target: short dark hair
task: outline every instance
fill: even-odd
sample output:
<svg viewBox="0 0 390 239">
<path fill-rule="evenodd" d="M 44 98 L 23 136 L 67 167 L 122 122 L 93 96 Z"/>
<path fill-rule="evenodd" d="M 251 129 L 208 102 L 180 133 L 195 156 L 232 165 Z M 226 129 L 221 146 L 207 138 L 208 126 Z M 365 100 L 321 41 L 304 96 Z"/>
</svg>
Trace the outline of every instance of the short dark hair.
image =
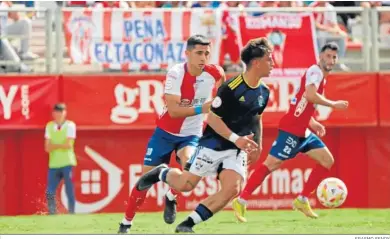
<svg viewBox="0 0 390 239">
<path fill-rule="evenodd" d="M 187 45 L 186 48 L 187 50 L 191 50 L 195 48 L 196 45 L 200 45 L 207 46 L 211 44 L 210 40 L 206 37 L 203 35 L 199 34 L 191 36 L 187 41 Z"/>
<path fill-rule="evenodd" d="M 329 42 L 322 46 L 321 51 L 321 53 L 329 49 L 333 51 L 334 51 L 338 52 L 339 50 L 339 49 L 338 45 L 334 42 Z"/>
<path fill-rule="evenodd" d="M 272 46 L 271 46 L 266 38 L 258 38 L 256 39 L 251 39 L 243 49 L 242 48 L 241 55 L 241 60 L 248 66 L 250 65 L 252 60 L 256 58 L 260 58 L 264 57 L 267 53 L 272 51 Z"/>
<path fill-rule="evenodd" d="M 62 111 L 66 110 L 66 105 L 63 103 L 56 103 L 53 108 L 53 111 L 63 112 Z"/>
</svg>

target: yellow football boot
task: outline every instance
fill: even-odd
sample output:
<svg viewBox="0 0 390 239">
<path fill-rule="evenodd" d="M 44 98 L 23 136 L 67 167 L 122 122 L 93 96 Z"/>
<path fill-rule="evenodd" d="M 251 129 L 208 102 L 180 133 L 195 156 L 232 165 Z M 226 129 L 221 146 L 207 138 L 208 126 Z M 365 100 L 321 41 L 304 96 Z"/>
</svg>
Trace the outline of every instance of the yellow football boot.
<svg viewBox="0 0 390 239">
<path fill-rule="evenodd" d="M 232 209 L 233 207 L 235 217 L 241 222 L 247 222 L 247 219 L 245 218 L 246 210 L 246 205 L 239 202 L 238 198 L 235 198 L 232 202 Z"/>
<path fill-rule="evenodd" d="M 312 209 L 310 205 L 310 204 L 309 200 L 303 201 L 298 198 L 296 198 L 293 202 L 293 206 L 294 210 L 298 210 L 300 211 L 308 217 L 313 218 L 318 218 L 318 216 Z"/>
</svg>

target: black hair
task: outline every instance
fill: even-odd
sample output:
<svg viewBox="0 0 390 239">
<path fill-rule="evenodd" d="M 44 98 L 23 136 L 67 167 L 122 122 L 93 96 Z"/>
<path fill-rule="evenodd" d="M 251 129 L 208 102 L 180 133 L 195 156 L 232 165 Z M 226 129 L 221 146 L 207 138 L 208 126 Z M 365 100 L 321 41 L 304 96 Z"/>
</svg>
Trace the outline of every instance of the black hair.
<svg viewBox="0 0 390 239">
<path fill-rule="evenodd" d="M 251 63 L 252 60 L 256 58 L 261 58 L 265 56 L 268 53 L 272 51 L 272 46 L 267 42 L 269 41 L 265 38 L 256 38 L 258 39 L 253 39 L 248 42 L 246 46 L 242 49 L 241 54 L 241 60 L 249 67 Z"/>
<path fill-rule="evenodd" d="M 187 40 L 187 44 L 186 48 L 187 50 L 191 50 L 195 48 L 196 45 L 200 45 L 207 46 L 211 43 L 209 39 L 203 35 L 197 34 L 192 36 Z"/>
<path fill-rule="evenodd" d="M 339 49 L 338 45 L 334 42 L 329 42 L 322 46 L 321 51 L 321 53 L 324 52 L 329 49 L 330 50 L 338 52 L 339 50 Z"/>
<path fill-rule="evenodd" d="M 63 112 L 62 111 L 66 110 L 66 105 L 63 103 L 56 103 L 53 108 L 53 111 Z"/>
</svg>

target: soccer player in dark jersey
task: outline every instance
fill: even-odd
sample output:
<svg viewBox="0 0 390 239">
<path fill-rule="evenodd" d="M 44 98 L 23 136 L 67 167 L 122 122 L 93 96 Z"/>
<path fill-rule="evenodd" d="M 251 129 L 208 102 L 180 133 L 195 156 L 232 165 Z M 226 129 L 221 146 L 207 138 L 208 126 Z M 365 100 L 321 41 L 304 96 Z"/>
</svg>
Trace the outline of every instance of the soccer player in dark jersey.
<svg viewBox="0 0 390 239">
<path fill-rule="evenodd" d="M 269 76 L 273 66 L 271 54 L 272 50 L 266 39 L 262 38 L 252 40 L 245 46 L 241 53 L 241 58 L 248 68 L 245 72 L 223 83 L 211 105 L 211 109 L 207 120 L 208 124 L 200 141 L 195 153 L 187 164 L 188 171 L 181 172 L 180 170 L 161 165 L 151 171 L 140 178 L 138 188 L 148 188 L 160 180 L 167 183 L 176 190 L 184 192 L 191 191 L 204 176 L 217 173 L 221 184 L 220 191 L 206 199 L 190 214 L 188 218 L 177 226 L 176 232 L 193 232 L 193 226 L 212 217 L 216 213 L 225 207 L 239 193 L 246 176 L 247 163 L 258 159 L 261 150 L 262 130 L 261 116 L 267 104 L 270 92 L 267 86 L 261 82 L 261 78 Z M 257 144 L 253 139 L 256 133 Z"/>
<path fill-rule="evenodd" d="M 296 96 L 292 98 L 289 110 L 285 116 L 281 119 L 279 126 L 279 133 L 277 138 L 274 142 L 268 156 L 264 162 L 257 165 L 255 170 L 249 179 L 239 198 L 234 199 L 232 205 L 236 216 L 239 221 L 246 222 L 245 216 L 247 200 L 254 190 L 261 185 L 266 176 L 273 171 L 279 168 L 283 162 L 294 157 L 299 153 L 304 153 L 319 163 L 310 175 L 303 191 L 293 202 L 294 208 L 302 212 L 307 216 L 313 218 L 319 217 L 311 208 L 308 197 L 313 192 L 332 166 L 334 161 L 332 154 L 319 137 L 325 136 L 325 127 L 313 118 L 316 105 L 321 105 L 338 109 L 346 109 L 348 106 L 348 102 L 343 100 L 333 101 L 326 98 L 322 95 L 324 91 L 325 83 L 325 79 L 337 61 L 338 46 L 333 43 L 328 43 L 322 47 L 318 64 L 312 65 L 301 78 L 301 84 Z"/>
</svg>

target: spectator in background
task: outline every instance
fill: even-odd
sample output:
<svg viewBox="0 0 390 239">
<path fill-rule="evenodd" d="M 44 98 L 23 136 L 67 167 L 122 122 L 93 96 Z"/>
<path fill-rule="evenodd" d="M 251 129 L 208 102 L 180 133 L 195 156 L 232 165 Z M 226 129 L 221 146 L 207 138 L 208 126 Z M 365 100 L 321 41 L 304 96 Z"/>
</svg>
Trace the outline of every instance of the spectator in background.
<svg viewBox="0 0 390 239">
<path fill-rule="evenodd" d="M 300 7 L 302 6 L 302 2 L 292 1 L 280 1 L 278 5 L 280 7 Z"/>
<path fill-rule="evenodd" d="M 194 8 L 202 8 L 200 7 L 207 8 L 211 8 L 212 6 L 212 2 L 210 1 L 199 1 L 195 3 L 193 3 L 191 7 Z"/>
<path fill-rule="evenodd" d="M 155 8 L 156 6 L 156 2 L 154 1 L 134 1 L 133 3 L 132 1 L 131 7 L 134 8 Z"/>
<path fill-rule="evenodd" d="M 345 56 L 346 50 L 346 41 L 348 36 L 347 33 L 340 28 L 337 21 L 337 14 L 334 7 L 329 2 L 323 1 L 317 1 L 309 5 L 309 7 L 324 7 L 330 10 L 326 12 L 318 12 L 314 13 L 318 42 L 318 47 L 322 46 L 329 42 L 336 42 L 339 47 L 339 57 L 341 58 Z M 340 68 L 345 71 L 349 70 L 345 64 L 339 64 Z"/>
<path fill-rule="evenodd" d="M 29 51 L 30 47 L 30 43 L 32 30 L 32 24 L 31 20 L 26 16 L 20 16 L 19 12 L 13 11 L 8 11 L 8 19 L 12 21 L 12 23 L 7 25 L 4 32 L 5 38 L 11 38 L 18 37 L 20 40 L 20 46 L 18 50 L 19 51 L 18 56 L 23 60 L 33 60 L 38 58 L 39 56 Z M 8 1 L 4 1 L 0 4 L 5 4 L 9 7 L 12 7 L 12 2 Z"/>
<path fill-rule="evenodd" d="M 15 50 L 12 46 L 7 38 L 6 33 L 7 24 L 8 20 L 8 11 L 6 11 L 9 7 L 8 3 L 3 1 L 0 1 L 0 14 L 0 60 L 10 61 L 11 62 L 16 64 L 14 65 L 1 65 L 0 63 L 0 73 L 15 72 L 25 72 L 23 71 L 22 71 L 22 67 L 26 68 L 26 72 L 28 72 L 27 67 L 22 63 L 20 58 L 17 54 Z"/>
<path fill-rule="evenodd" d="M 72 173 L 73 167 L 77 165 L 75 152 L 74 151 L 74 144 L 76 137 L 76 127 L 75 123 L 66 119 L 66 104 L 59 103 L 54 106 L 52 114 L 53 116 L 53 121 L 51 121 L 46 125 L 45 132 L 45 150 L 49 155 L 49 162 L 48 183 L 46 193 L 49 212 L 52 215 L 57 213 L 56 198 L 56 191 L 59 184 L 63 179 L 64 181 L 66 194 L 68 198 L 68 210 L 72 215 L 75 211 L 75 201 L 74 186 L 72 180 Z"/>
<path fill-rule="evenodd" d="M 279 1 L 250 1 L 247 6 L 249 8 L 277 8 L 279 5 Z M 263 12 L 252 12 L 251 15 L 254 16 L 260 16 L 265 13 Z"/>
<path fill-rule="evenodd" d="M 186 2 L 184 1 L 166 1 L 162 3 L 161 8 L 181 8 L 186 7 Z"/>
<path fill-rule="evenodd" d="M 328 3 L 336 7 L 354 7 L 359 6 L 360 2 L 352 1 L 333 1 Z M 348 28 L 350 19 L 354 19 L 357 15 L 356 13 L 338 13 L 340 14 L 336 14 L 341 18 L 343 25 Z"/>
<path fill-rule="evenodd" d="M 127 2 L 123 1 L 96 1 L 93 7 L 98 8 L 129 8 L 129 6 Z"/>
</svg>

